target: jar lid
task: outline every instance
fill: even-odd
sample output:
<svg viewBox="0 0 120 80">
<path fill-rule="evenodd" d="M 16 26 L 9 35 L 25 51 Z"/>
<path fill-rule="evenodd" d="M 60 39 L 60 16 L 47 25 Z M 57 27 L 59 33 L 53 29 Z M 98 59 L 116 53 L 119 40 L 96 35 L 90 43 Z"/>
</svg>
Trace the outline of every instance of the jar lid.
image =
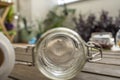
<svg viewBox="0 0 120 80">
<path fill-rule="evenodd" d="M 55 28 L 48 31 L 44 34 L 41 37 L 36 46 L 36 54 L 37 52 L 36 59 L 36 63 L 39 70 L 47 77 L 51 79 L 59 80 L 66 79 L 64 80 L 70 79 L 77 75 L 81 70 L 85 63 L 86 59 L 86 52 L 84 43 L 80 36 L 74 31 L 66 28 Z"/>
</svg>

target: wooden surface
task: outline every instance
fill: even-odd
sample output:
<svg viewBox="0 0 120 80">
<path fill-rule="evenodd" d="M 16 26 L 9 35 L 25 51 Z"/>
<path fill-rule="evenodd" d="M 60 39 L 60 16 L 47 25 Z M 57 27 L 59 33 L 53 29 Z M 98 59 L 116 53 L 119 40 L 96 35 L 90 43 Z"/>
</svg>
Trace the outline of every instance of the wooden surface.
<svg viewBox="0 0 120 80">
<path fill-rule="evenodd" d="M 8 6 L 13 4 L 14 3 L 3 2 L 5 1 L 0 1 L 0 8 Z"/>
<path fill-rule="evenodd" d="M 15 50 L 16 56 L 15 54 L 16 60 L 16 61 L 23 62 L 32 63 L 30 64 L 34 65 L 34 56 L 35 58 L 34 53 L 33 51 L 35 46 L 36 45 L 24 44 L 18 43 L 20 44 L 13 44 L 13 46 Z"/>
<path fill-rule="evenodd" d="M 120 52 L 105 52 L 103 53 L 104 58 L 100 61 L 94 63 L 90 63 L 88 61 L 82 70 L 75 78 L 71 79 L 72 80 L 120 80 Z M 50 80 L 40 73 L 36 67 L 24 65 L 18 64 L 16 64 L 11 74 L 10 73 L 10 77 L 14 77 L 12 78 L 8 78 L 5 80 Z"/>
</svg>

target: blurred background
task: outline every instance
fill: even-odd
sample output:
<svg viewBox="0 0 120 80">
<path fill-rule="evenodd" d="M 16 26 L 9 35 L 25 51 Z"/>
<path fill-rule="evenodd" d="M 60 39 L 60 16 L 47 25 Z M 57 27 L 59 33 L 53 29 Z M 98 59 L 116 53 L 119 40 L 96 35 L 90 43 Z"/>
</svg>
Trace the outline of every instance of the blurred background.
<svg viewBox="0 0 120 80">
<path fill-rule="evenodd" d="M 6 30 L 7 31 L 3 30 L 3 27 L 0 27 L 0 31 L 4 32 L 9 34 L 11 38 L 9 39 L 14 43 L 20 43 L 35 44 L 42 34 L 48 30 L 53 28 L 60 27 L 66 27 L 74 30 L 79 33 L 83 40 L 87 42 L 91 40 L 99 42 L 103 41 L 105 44 L 109 44 L 110 46 L 117 43 L 116 40 L 116 36 L 118 31 L 120 27 L 120 0 L 0 0 L 2 2 L 0 3 L 5 2 L 12 5 L 7 5 L 10 7 L 8 12 L 6 14 L 7 14 L 6 17 L 2 17 L 6 20 L 3 21 L 4 26 Z M 112 38 L 110 41 L 105 40 L 106 37 L 104 32 L 106 32 L 111 33 L 108 35 L 107 33 L 107 38 Z M 1 15 L 5 14 L 4 10 L 6 8 L 1 8 L 0 13 Z M 95 35 L 100 35 L 102 34 L 103 35 L 99 37 L 97 36 L 97 38 L 102 38 L 102 40 L 98 39 L 93 39 Z M 115 43 L 108 43 L 106 42 L 110 42 L 111 40 Z M 94 36 L 92 35 L 93 33 L 94 35 Z"/>
</svg>

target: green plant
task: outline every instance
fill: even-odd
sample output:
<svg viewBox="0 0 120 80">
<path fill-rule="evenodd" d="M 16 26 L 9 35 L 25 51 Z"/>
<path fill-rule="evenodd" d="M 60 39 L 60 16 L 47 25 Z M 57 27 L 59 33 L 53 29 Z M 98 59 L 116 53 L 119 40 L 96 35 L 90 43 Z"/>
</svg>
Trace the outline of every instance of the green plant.
<svg viewBox="0 0 120 80">
<path fill-rule="evenodd" d="M 4 22 L 6 28 L 7 28 L 9 35 L 12 35 L 10 36 L 15 35 L 16 35 L 16 29 L 15 31 L 14 26 L 12 22 L 13 22 L 14 16 L 14 10 L 13 6 L 11 6 L 8 12 L 7 16 L 5 20 L 5 24 Z M 2 29 L 1 30 L 2 32 Z"/>
<path fill-rule="evenodd" d="M 58 7 L 54 10 L 49 12 L 46 19 L 43 21 L 44 29 L 43 33 L 44 32 L 45 32 L 50 29 L 58 27 L 60 27 L 64 26 L 64 23 L 71 12 L 73 15 L 75 13 L 75 9 L 69 9 L 65 6 L 61 7 L 64 9 L 58 13 L 61 13 L 59 14 L 58 15 L 57 11 L 59 8 Z"/>
<path fill-rule="evenodd" d="M 31 39 L 36 38 L 37 32 L 37 31 L 33 29 L 34 26 L 32 22 L 31 22 L 29 26 L 28 23 L 28 22 L 26 18 L 25 17 L 21 17 L 21 20 L 19 21 L 21 21 L 19 25 L 20 28 L 21 26 L 21 29 L 19 31 L 19 42 L 28 43 Z"/>
<path fill-rule="evenodd" d="M 42 22 L 39 20 L 37 20 L 38 28 L 38 34 L 42 34 L 43 33 Z"/>
<path fill-rule="evenodd" d="M 8 12 L 6 19 L 6 21 L 11 22 L 13 21 L 14 15 L 14 10 L 13 6 L 11 6 Z"/>
<path fill-rule="evenodd" d="M 44 32 L 45 32 L 50 29 L 53 28 L 62 26 L 62 22 L 65 20 L 65 16 L 63 15 L 57 15 L 55 12 L 51 11 L 50 11 L 47 16 L 47 19 L 43 22 L 44 26 Z"/>
</svg>

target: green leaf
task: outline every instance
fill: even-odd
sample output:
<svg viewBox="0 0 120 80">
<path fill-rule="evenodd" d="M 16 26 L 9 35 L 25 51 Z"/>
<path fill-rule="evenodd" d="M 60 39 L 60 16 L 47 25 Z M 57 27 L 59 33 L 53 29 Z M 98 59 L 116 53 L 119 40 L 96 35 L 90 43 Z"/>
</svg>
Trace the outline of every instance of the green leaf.
<svg viewBox="0 0 120 80">
<path fill-rule="evenodd" d="M 15 30 L 12 30 L 8 31 L 9 35 L 16 35 L 16 31 Z"/>
<path fill-rule="evenodd" d="M 8 22 L 12 22 L 14 14 L 14 10 L 13 6 L 11 6 L 8 12 L 6 19 Z"/>
</svg>

